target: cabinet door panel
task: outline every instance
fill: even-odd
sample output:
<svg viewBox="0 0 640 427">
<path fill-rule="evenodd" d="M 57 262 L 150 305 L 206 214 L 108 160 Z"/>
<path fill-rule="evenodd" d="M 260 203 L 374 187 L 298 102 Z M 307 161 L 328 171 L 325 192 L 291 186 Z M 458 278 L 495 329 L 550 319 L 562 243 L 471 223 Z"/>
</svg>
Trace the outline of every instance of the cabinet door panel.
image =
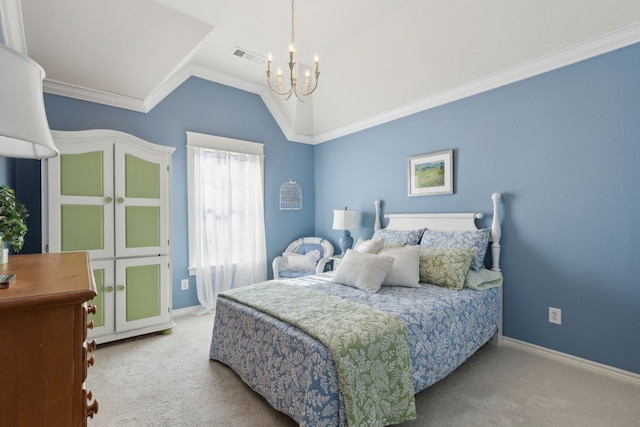
<svg viewBox="0 0 640 427">
<path fill-rule="evenodd" d="M 160 199 L 160 163 L 145 160 L 131 154 L 124 154 L 125 168 L 125 197 L 130 198 L 139 198 Z"/>
<path fill-rule="evenodd" d="M 105 226 L 104 221 L 104 210 L 103 206 L 91 205 L 78 205 L 64 204 L 60 206 L 60 224 L 61 224 L 60 237 L 61 251 L 102 250 L 105 248 L 104 235 Z"/>
<path fill-rule="evenodd" d="M 156 255 L 164 255 L 168 253 L 169 241 L 168 225 L 169 192 L 160 190 L 168 188 L 168 157 L 163 153 L 148 152 L 131 146 L 115 145 L 115 183 L 116 203 L 115 207 L 116 225 L 116 257 L 126 257 Z"/>
<path fill-rule="evenodd" d="M 104 152 L 100 151 L 95 151 L 91 152 L 74 154 L 63 154 L 60 158 L 61 165 L 60 182 L 60 194 L 68 196 L 92 196 L 99 197 L 104 196 L 104 179 L 105 175 L 104 166 Z M 111 153 L 106 154 L 111 156 Z"/>
<path fill-rule="evenodd" d="M 143 248 L 160 246 L 161 233 L 160 214 L 160 208 L 156 206 L 127 206 L 125 209 L 125 221 L 126 227 L 125 234 L 125 244 L 127 248 Z"/>
<path fill-rule="evenodd" d="M 169 274 L 168 255 L 158 257 L 151 257 L 116 260 L 116 331 L 121 332 L 131 329 L 140 328 L 170 321 L 169 304 Z"/>
<path fill-rule="evenodd" d="M 115 329 L 115 325 L 114 274 L 114 260 L 104 260 L 102 261 L 91 261 L 96 287 L 97 295 L 88 303 L 96 306 L 96 314 L 88 314 L 88 320 L 93 321 L 94 328 L 88 331 L 88 335 L 89 339 L 113 333 Z"/>
</svg>

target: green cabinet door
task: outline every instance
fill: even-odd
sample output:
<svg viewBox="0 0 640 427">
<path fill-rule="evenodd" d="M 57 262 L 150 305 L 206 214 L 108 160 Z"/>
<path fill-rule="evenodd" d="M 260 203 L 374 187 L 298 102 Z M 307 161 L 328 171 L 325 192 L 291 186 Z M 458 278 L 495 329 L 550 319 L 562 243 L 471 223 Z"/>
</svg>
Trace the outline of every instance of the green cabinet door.
<svg viewBox="0 0 640 427">
<path fill-rule="evenodd" d="M 113 192 L 113 146 L 111 142 L 92 141 L 85 144 L 61 144 L 61 155 L 48 161 L 49 229 L 49 252 L 74 251 L 89 251 L 93 259 L 113 257 L 114 251 L 114 238 L 113 234 L 114 212 L 112 196 Z"/>
<path fill-rule="evenodd" d="M 116 168 L 115 183 L 116 202 L 115 206 L 116 223 L 120 225 L 116 230 L 116 257 L 143 256 L 156 254 L 161 255 L 168 253 L 169 238 L 168 227 L 168 192 L 161 190 L 168 188 L 168 164 L 166 155 L 146 152 L 135 147 L 121 146 L 116 146 L 115 163 Z"/>
<path fill-rule="evenodd" d="M 103 260 L 101 261 L 91 261 L 96 287 L 97 295 L 88 303 L 96 306 L 96 314 L 88 314 L 88 320 L 93 321 L 93 328 L 88 332 L 91 339 L 105 335 L 114 333 L 115 329 L 115 323 L 114 319 L 115 313 L 114 263 L 114 260 Z"/>
<path fill-rule="evenodd" d="M 169 298 L 169 287 L 167 286 L 169 278 L 169 265 L 168 256 L 121 259 L 116 261 L 116 284 L 115 288 L 116 304 L 116 328 L 118 332 L 133 329 L 142 328 L 156 324 L 170 321 Z"/>
</svg>

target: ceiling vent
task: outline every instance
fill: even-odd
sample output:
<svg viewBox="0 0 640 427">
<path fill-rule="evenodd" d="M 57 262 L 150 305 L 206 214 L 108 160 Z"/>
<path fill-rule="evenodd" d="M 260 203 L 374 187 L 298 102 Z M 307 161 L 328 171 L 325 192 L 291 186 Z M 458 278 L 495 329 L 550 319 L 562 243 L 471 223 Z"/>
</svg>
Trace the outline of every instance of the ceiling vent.
<svg viewBox="0 0 640 427">
<path fill-rule="evenodd" d="M 260 65 L 264 65 L 267 61 L 266 57 L 255 54 L 241 48 L 235 47 L 232 52 L 232 55 Z"/>
</svg>

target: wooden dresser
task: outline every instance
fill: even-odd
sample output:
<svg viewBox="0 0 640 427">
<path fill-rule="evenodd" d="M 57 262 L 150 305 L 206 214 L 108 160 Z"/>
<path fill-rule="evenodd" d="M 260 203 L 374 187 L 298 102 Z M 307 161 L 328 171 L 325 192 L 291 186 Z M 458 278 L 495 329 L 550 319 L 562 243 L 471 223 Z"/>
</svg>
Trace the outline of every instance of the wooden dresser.
<svg viewBox="0 0 640 427">
<path fill-rule="evenodd" d="M 86 426 L 87 418 L 98 412 L 98 402 L 84 389 L 88 366 L 93 364 L 93 356 L 88 354 L 95 349 L 95 342 L 86 344 L 87 325 L 87 311 L 96 309 L 85 303 L 97 295 L 88 253 L 84 252 L 69 253 L 21 255 L 10 256 L 7 264 L 0 265 L 0 274 L 14 273 L 17 277 L 9 288 L 0 290 L 0 426 Z"/>
</svg>

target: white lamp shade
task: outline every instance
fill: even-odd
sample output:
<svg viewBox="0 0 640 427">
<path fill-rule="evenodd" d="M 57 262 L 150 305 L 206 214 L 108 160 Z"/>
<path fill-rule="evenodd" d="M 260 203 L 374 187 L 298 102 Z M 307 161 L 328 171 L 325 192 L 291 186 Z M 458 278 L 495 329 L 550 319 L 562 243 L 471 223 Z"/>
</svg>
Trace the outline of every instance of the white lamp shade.
<svg viewBox="0 0 640 427">
<path fill-rule="evenodd" d="M 344 209 L 346 210 L 334 210 L 333 224 L 332 229 L 337 230 L 350 230 L 358 228 L 358 211 Z"/>
<path fill-rule="evenodd" d="M 45 111 L 42 86 L 42 81 L 45 75 L 44 71 L 36 62 L 0 43 L 0 156 L 26 158 L 48 158 L 57 156 L 59 152 L 55 146 L 48 124 Z"/>
</svg>

